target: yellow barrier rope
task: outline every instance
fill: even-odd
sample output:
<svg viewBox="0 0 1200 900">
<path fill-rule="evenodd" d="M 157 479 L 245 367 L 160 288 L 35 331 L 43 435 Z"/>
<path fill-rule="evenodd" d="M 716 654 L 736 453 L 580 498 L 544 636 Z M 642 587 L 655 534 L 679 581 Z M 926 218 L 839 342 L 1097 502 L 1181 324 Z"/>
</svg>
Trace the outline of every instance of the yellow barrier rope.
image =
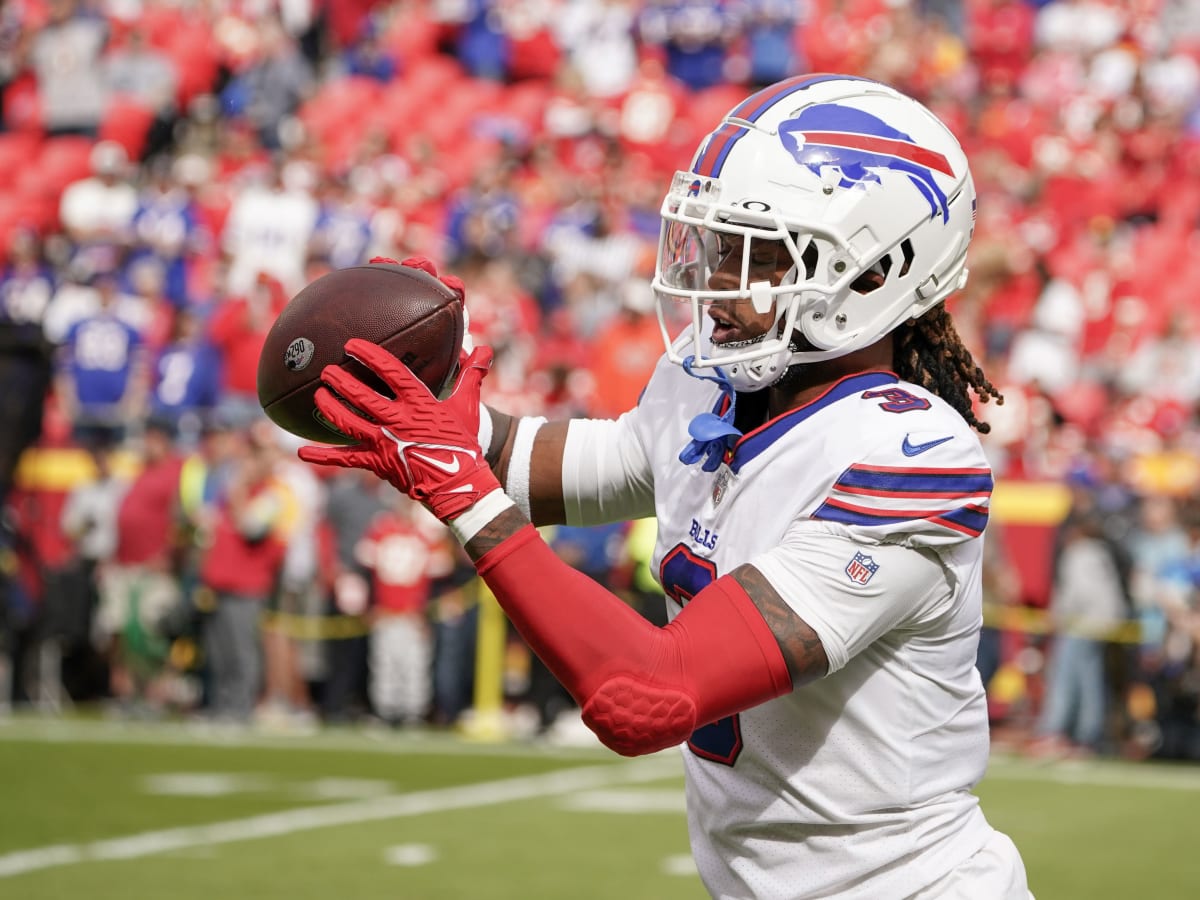
<svg viewBox="0 0 1200 900">
<path fill-rule="evenodd" d="M 1037 635 L 1050 635 L 1061 634 L 1084 637 L 1115 643 L 1130 644 L 1140 643 L 1142 639 L 1140 622 L 1134 621 L 1125 621 L 1115 626 L 1106 626 L 1101 628 L 1055 624 L 1046 610 L 1027 607 L 1006 606 L 985 603 L 983 607 L 983 625 L 1006 631 Z"/>
<path fill-rule="evenodd" d="M 985 626 L 1007 631 L 1041 636 L 1059 634 L 1082 636 L 1114 643 L 1136 644 L 1142 641 L 1141 625 L 1136 621 L 1125 621 L 1114 627 L 1095 628 L 1060 626 L 1053 621 L 1046 610 L 1028 607 L 1006 606 L 995 604 L 983 604 L 983 621 Z M 339 640 L 360 637 L 369 633 L 369 624 L 363 617 L 342 615 L 321 615 L 317 616 L 280 612 L 266 612 L 263 619 L 263 629 L 283 634 L 293 639 L 306 641 Z"/>
</svg>

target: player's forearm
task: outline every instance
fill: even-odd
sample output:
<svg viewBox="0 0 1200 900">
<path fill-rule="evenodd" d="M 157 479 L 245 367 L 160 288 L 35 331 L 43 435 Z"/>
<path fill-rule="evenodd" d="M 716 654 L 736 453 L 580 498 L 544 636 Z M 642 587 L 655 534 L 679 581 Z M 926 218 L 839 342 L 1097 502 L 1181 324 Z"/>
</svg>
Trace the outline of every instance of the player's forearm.
<svg viewBox="0 0 1200 900">
<path fill-rule="evenodd" d="M 498 515 L 465 544 L 465 549 L 472 562 L 478 563 L 484 556 L 530 523 L 523 513 L 514 506 L 505 510 Z"/>
<path fill-rule="evenodd" d="M 580 704 L 584 720 L 607 746 L 626 756 L 652 752 L 680 743 L 697 727 L 772 699 L 792 689 L 787 665 L 767 623 L 744 590 L 731 578 L 718 579 L 698 594 L 667 628 L 654 626 L 608 590 L 562 562 L 529 525 L 523 514 L 510 506 L 467 539 L 466 548 L 482 576 L 521 635 Z"/>
<path fill-rule="evenodd" d="M 562 460 L 568 426 L 568 421 L 546 423 L 539 428 L 534 436 L 528 459 L 528 497 L 531 519 L 536 525 L 559 524 L 566 522 L 562 483 Z M 519 418 L 487 407 L 492 420 L 492 435 L 486 455 L 488 463 L 502 485 L 508 486 L 514 449 L 517 444 Z"/>
</svg>

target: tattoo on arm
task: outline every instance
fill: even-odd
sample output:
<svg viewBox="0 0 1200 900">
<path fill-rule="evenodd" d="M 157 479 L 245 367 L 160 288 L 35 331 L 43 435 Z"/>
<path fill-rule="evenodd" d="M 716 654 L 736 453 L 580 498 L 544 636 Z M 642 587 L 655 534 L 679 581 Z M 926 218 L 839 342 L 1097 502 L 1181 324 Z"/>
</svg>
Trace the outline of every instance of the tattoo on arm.
<svg viewBox="0 0 1200 900">
<path fill-rule="evenodd" d="M 828 670 L 828 659 L 824 648 L 816 633 L 784 600 L 762 574 L 754 566 L 742 565 L 729 574 L 744 589 L 763 617 L 777 641 L 788 668 L 794 687 L 824 676 Z"/>
<path fill-rule="evenodd" d="M 530 522 L 516 507 L 510 507 L 499 514 L 466 543 L 465 549 L 473 562 L 477 562 L 484 555 Z"/>
</svg>

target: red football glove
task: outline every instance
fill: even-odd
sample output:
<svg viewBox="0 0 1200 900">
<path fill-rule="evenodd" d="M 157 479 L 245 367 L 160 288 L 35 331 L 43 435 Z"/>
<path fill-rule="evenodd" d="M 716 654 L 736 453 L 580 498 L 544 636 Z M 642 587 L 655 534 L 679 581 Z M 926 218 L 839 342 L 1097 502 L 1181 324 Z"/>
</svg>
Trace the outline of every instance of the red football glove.
<svg viewBox="0 0 1200 900">
<path fill-rule="evenodd" d="M 384 397 L 338 366 L 328 366 L 321 372 L 324 385 L 314 394 L 317 408 L 332 424 L 359 443 L 345 447 L 303 446 L 298 451 L 300 458 L 310 463 L 368 469 L 422 503 L 444 522 L 454 519 L 500 485 L 485 460 L 477 439 L 480 410 L 480 384 L 491 365 L 492 350 L 481 346 L 466 359 L 451 396 L 439 402 L 397 357 L 375 344 L 354 337 L 345 344 L 346 353 L 374 372 L 395 393 L 395 401 Z M 334 392 L 369 418 L 365 418 L 334 396 Z"/>
<path fill-rule="evenodd" d="M 427 257 L 419 256 L 408 257 L 401 261 L 389 257 L 377 256 L 369 260 L 370 264 L 383 263 L 406 266 L 419 269 L 442 281 L 446 286 L 457 292 L 465 300 L 465 283 L 459 278 L 449 274 L 443 275 L 439 274 L 433 261 Z"/>
</svg>

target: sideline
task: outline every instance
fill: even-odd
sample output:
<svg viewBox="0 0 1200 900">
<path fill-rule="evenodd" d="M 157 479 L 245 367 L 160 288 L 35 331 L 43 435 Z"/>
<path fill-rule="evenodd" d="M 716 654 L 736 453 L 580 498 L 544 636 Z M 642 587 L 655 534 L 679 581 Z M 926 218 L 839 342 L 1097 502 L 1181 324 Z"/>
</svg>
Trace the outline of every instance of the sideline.
<svg viewBox="0 0 1200 900">
<path fill-rule="evenodd" d="M 110 720 L 61 719 L 21 715 L 6 718 L 0 714 L 0 743 L 61 743 L 121 744 L 155 746 L 203 746 L 254 749 L 391 754 L 424 754 L 540 758 L 582 761 L 620 758 L 597 741 L 581 746 L 558 745 L 514 739 L 505 741 L 473 740 L 453 732 L 421 731 L 394 732 L 384 727 L 324 727 L 306 732 L 272 731 L 189 722 L 140 723 Z"/>
<path fill-rule="evenodd" d="M 53 845 L 0 855 L 0 879 L 67 865 L 101 861 L 128 860 L 166 852 L 287 835 L 303 831 L 480 807 L 639 783 L 658 781 L 679 776 L 678 759 L 672 755 L 616 764 L 585 766 L 529 776 L 389 796 L 329 806 L 308 807 L 203 825 L 165 829 L 87 843 Z"/>
<path fill-rule="evenodd" d="M 421 731 L 397 732 L 364 728 L 324 728 L 311 734 L 275 733 L 247 729 L 231 730 L 180 722 L 140 723 L 17 715 L 8 717 L 0 715 L 0 743 L 52 743 L 164 746 L 200 746 L 311 752 L 349 752 L 366 754 L 517 757 L 580 762 L 617 761 L 621 758 L 598 743 L 568 747 L 513 739 L 505 742 L 475 741 L 451 732 Z M 1025 781 L 1105 787 L 1200 791 L 1200 767 L 1193 764 L 1146 761 L 1136 763 L 1110 759 L 1048 761 L 1027 759 L 1016 754 L 993 751 L 984 781 Z M 665 750 L 655 756 L 679 760 L 675 750 Z"/>
<path fill-rule="evenodd" d="M 1013 756 L 993 755 L 983 783 L 994 781 L 1019 781 L 1049 783 L 1070 786 L 1103 787 L 1143 790 L 1200 791 L 1200 769 L 1193 764 L 1149 761 L 1131 762 L 1103 759 L 1087 760 L 1035 761 Z"/>
</svg>

